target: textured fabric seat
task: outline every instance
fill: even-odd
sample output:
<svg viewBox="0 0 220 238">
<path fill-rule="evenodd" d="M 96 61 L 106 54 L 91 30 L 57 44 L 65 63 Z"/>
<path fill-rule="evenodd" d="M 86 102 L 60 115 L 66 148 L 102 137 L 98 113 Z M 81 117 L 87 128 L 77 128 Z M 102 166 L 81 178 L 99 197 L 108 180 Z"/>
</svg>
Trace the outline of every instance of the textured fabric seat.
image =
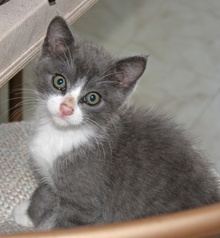
<svg viewBox="0 0 220 238">
<path fill-rule="evenodd" d="M 12 213 L 15 206 L 23 200 L 27 200 L 29 198 L 36 186 L 36 181 L 33 175 L 32 170 L 30 164 L 30 155 L 28 149 L 28 144 L 29 138 L 31 134 L 31 127 L 30 123 L 24 122 L 18 122 L 20 123 L 1 124 L 0 127 L 0 234 L 5 233 L 11 233 L 23 231 L 28 231 L 28 229 L 15 224 Z"/>
</svg>

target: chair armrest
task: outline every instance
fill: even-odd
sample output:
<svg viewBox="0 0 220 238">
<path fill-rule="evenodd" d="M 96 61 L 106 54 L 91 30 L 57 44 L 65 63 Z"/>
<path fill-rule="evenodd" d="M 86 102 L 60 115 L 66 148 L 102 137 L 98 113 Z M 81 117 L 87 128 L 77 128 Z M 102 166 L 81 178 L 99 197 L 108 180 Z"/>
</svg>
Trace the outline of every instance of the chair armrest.
<svg viewBox="0 0 220 238">
<path fill-rule="evenodd" d="M 2 238 L 72 238 L 140 238 L 145 238 L 147 237 L 152 238 L 156 237 L 161 238 L 172 238 L 201 237 L 209 237 L 215 235 L 220 234 L 220 204 L 214 204 L 214 205 L 203 207 L 185 211 L 172 214 L 149 218 L 114 224 L 99 226 L 95 226 L 78 228 L 66 230 L 62 230 L 45 232 L 41 232 L 18 234 L 11 235 L 7 236 L 2 236 Z"/>
</svg>

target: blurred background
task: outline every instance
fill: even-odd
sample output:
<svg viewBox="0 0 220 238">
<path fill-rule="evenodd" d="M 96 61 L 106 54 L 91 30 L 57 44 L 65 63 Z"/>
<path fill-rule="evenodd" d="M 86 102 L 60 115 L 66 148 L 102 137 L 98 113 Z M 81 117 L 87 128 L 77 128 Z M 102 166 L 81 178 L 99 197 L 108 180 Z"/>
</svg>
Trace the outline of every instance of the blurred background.
<svg viewBox="0 0 220 238">
<path fill-rule="evenodd" d="M 195 139 L 199 146 L 215 164 L 216 169 L 220 172 L 220 0 L 214 0 L 147 0 L 101 0 L 70 27 L 83 38 L 93 41 L 97 44 L 103 46 L 115 56 L 129 56 L 139 54 L 150 54 L 147 69 L 131 99 L 131 103 L 135 103 L 139 106 L 150 107 L 160 110 L 174 117 L 176 121 L 185 127 Z M 0 123 L 7 123 L 7 97 L 8 84 L 0 90 L 1 108 Z M 35 59 L 24 70 L 24 89 L 31 88 L 34 75 Z M 24 120 L 31 120 L 33 110 L 30 106 L 26 107 L 24 102 Z M 24 100 L 31 95 L 26 95 L 24 90 Z"/>
</svg>

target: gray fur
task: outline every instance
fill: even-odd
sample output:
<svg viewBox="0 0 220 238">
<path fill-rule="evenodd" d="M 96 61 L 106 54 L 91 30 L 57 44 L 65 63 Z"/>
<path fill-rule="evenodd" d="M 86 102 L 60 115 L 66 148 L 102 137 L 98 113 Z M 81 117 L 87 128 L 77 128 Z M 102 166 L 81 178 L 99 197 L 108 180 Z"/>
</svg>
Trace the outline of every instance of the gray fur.
<svg viewBox="0 0 220 238">
<path fill-rule="evenodd" d="M 109 223 L 169 213 L 213 203 L 220 201 L 218 178 L 211 171 L 209 164 L 203 156 L 196 150 L 183 131 L 170 119 L 151 110 L 136 109 L 126 105 L 126 100 L 145 69 L 147 57 L 143 56 L 138 56 L 120 59 L 116 59 L 104 50 L 89 43 L 80 40 L 72 35 L 64 20 L 60 17 L 55 17 L 51 23 L 43 47 L 43 52 L 38 64 L 36 86 L 41 99 L 38 107 L 37 122 L 41 117 L 46 117 L 45 113 L 40 113 L 43 109 L 49 95 L 54 94 L 63 95 L 80 82 L 78 80 L 86 77 L 87 81 L 82 93 L 82 97 L 87 93 L 94 90 L 102 96 L 102 103 L 93 107 L 89 107 L 81 102 L 80 106 L 86 115 L 85 123 L 90 124 L 92 119 L 97 126 L 99 137 L 92 139 L 90 143 L 61 156 L 55 160 L 51 173 L 53 181 L 53 186 L 45 178 L 41 178 L 39 187 L 33 194 L 28 212 L 31 219 L 36 226 L 43 226 L 51 220 L 50 228 L 58 228 L 97 224 Z M 63 93 L 53 87 L 50 76 L 57 73 L 63 75 L 68 83 L 67 90 Z"/>
</svg>

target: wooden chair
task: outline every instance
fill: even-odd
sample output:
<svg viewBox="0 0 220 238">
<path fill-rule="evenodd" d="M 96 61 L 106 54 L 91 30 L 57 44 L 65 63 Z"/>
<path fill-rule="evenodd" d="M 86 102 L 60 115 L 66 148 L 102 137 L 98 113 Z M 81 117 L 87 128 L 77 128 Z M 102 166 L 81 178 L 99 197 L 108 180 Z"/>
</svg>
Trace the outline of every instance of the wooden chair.
<svg viewBox="0 0 220 238">
<path fill-rule="evenodd" d="M 22 75 L 21 71 L 24 67 L 38 52 L 46 31 L 46 27 L 51 19 L 57 14 L 57 11 L 66 18 L 69 23 L 72 23 L 91 7 L 98 0 L 65 0 L 59 1 L 54 5 L 50 6 L 47 0 L 33 0 L 29 1 L 23 0 L 17 0 L 15 1 L 9 1 L 0 6 L 0 87 L 10 80 L 10 90 L 22 84 Z M 11 237 L 18 238 L 41 238 L 45 237 L 50 238 L 117 238 L 167 237 L 169 238 L 178 237 L 211 237 L 216 235 L 220 235 L 220 204 L 217 204 L 209 206 L 173 214 L 146 219 L 137 220 L 128 222 L 99 226 L 86 227 L 64 230 L 44 232 L 37 232 L 6 234 L 2 233 L 1 238 Z M 21 163 L 24 159 L 28 160 L 27 147 L 28 134 L 31 127 L 23 122 L 2 125 L 0 125 L 0 194 L 6 201 L 9 190 L 19 185 L 17 184 L 10 186 L 14 179 L 9 182 L 3 178 L 1 171 L 5 170 L 7 177 L 14 173 L 13 169 L 17 168 L 15 163 L 17 156 L 21 156 L 16 162 Z M 12 195 L 8 196 L 7 208 L 9 209 L 9 215 L 10 217 L 15 201 L 19 202 L 17 195 L 13 195 L 13 190 Z M 28 193 L 30 196 L 31 190 L 35 183 L 30 171 L 24 166 L 20 164 L 22 170 L 27 169 L 25 174 L 29 176 L 30 182 L 33 186 Z M 11 109 L 21 102 L 19 101 L 15 101 L 10 104 Z M 21 178 L 17 183 L 27 179 L 21 172 Z M 13 120 L 21 120 L 23 116 L 17 117 L 17 114 Z M 15 97 L 11 91 L 10 98 Z M 19 176 L 16 171 L 15 176 Z M 1 233 L 1 223 L 0 225 L 0 233 Z M 15 114 L 12 110 L 11 114 Z M 2 187 L 6 188 L 3 191 Z M 10 220 L 11 224 L 14 221 Z"/>
</svg>

